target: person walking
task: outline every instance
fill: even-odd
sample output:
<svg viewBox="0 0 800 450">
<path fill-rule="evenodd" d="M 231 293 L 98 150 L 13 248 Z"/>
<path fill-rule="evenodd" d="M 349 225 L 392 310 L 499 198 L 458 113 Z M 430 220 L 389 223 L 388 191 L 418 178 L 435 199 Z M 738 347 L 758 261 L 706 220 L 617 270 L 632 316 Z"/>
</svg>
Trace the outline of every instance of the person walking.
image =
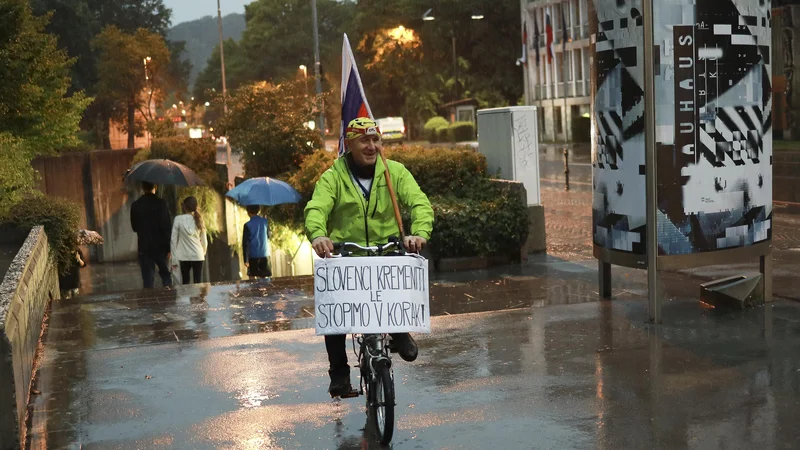
<svg viewBox="0 0 800 450">
<path fill-rule="evenodd" d="M 176 216 L 172 227 L 171 242 L 170 248 L 173 261 L 179 262 L 172 267 L 180 266 L 181 279 L 183 284 L 190 284 L 190 273 L 194 283 L 201 283 L 203 263 L 205 259 L 208 243 L 206 229 L 202 217 L 197 210 L 198 202 L 194 196 L 188 196 L 182 203 L 183 214 Z"/>
<path fill-rule="evenodd" d="M 155 267 L 157 266 L 164 287 L 172 286 L 172 279 L 168 264 L 170 248 L 170 215 L 166 203 L 156 195 L 156 185 L 148 182 L 142 182 L 143 195 L 131 205 L 130 220 L 133 231 L 137 233 L 139 263 L 143 280 L 144 288 L 154 288 Z"/>
</svg>

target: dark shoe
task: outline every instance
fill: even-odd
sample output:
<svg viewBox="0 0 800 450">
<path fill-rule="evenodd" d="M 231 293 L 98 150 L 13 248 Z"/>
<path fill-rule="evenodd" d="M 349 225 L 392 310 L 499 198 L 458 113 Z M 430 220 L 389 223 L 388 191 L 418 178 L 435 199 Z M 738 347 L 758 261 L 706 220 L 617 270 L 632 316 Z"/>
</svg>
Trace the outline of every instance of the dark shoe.
<svg viewBox="0 0 800 450">
<path fill-rule="evenodd" d="M 349 372 L 345 374 L 329 374 L 331 379 L 328 391 L 331 397 L 340 397 L 351 392 L 352 391 L 352 387 L 350 383 L 350 379 Z"/>
<path fill-rule="evenodd" d="M 407 333 L 400 334 L 392 335 L 393 346 L 402 359 L 408 362 L 416 360 L 418 353 L 418 348 L 414 339 Z"/>
</svg>

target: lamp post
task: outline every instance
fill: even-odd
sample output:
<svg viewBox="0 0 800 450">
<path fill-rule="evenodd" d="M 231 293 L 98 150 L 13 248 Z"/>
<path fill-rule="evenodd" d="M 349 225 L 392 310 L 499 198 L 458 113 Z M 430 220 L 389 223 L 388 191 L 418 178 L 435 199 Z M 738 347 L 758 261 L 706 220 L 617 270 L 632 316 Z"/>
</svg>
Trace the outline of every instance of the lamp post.
<svg viewBox="0 0 800 450">
<path fill-rule="evenodd" d="M 315 60 L 314 69 L 316 93 L 322 103 L 321 65 L 320 58 L 318 25 L 317 14 L 316 0 L 311 0 L 313 28 L 314 50 L 314 56 Z M 320 104 L 319 116 L 318 123 L 322 139 L 324 146 L 325 139 L 324 108 L 324 104 Z"/>
<path fill-rule="evenodd" d="M 218 12 L 218 27 L 220 46 L 220 59 L 223 96 L 223 111 L 226 116 L 227 114 L 227 99 L 226 80 L 225 71 L 224 54 L 223 33 L 220 0 L 217 0 Z M 226 142 L 226 148 L 228 183 L 232 184 L 233 182 L 231 174 L 232 168 L 232 157 L 230 144 Z"/>
<path fill-rule="evenodd" d="M 458 65 L 456 45 L 455 25 L 451 22 L 450 32 L 451 36 L 454 82 L 456 101 L 459 96 L 458 69 Z M 433 13 L 433 8 L 429 8 L 422 16 L 422 21 L 433 21 L 437 19 Z M 483 20 L 485 15 L 477 13 L 470 16 L 471 20 Z"/>
</svg>

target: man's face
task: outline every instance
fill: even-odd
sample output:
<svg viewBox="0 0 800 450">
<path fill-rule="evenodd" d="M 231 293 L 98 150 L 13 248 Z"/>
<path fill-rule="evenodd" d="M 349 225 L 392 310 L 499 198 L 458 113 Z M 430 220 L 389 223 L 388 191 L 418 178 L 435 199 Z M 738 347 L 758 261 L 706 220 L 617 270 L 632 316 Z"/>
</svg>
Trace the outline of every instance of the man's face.
<svg viewBox="0 0 800 450">
<path fill-rule="evenodd" d="M 382 145 L 380 136 L 376 134 L 371 135 L 366 135 L 353 139 L 349 140 L 348 149 L 352 153 L 354 161 L 361 166 L 369 166 L 375 164 L 378 157 L 378 151 L 382 151 Z"/>
</svg>

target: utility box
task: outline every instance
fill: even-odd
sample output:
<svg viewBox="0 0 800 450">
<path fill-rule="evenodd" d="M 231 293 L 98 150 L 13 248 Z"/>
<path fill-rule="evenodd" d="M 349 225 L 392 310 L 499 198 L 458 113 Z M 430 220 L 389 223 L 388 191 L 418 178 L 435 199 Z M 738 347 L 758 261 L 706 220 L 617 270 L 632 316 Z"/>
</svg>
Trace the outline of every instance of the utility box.
<svg viewBox="0 0 800 450">
<path fill-rule="evenodd" d="M 493 174 L 499 170 L 499 177 L 506 179 L 521 182 L 525 187 L 527 194 L 527 206 L 541 205 L 539 164 L 538 123 L 537 116 L 539 108 L 528 106 L 485 109 L 478 111 L 478 131 L 479 151 L 486 156 L 489 172 Z"/>
<path fill-rule="evenodd" d="M 478 110 L 478 131 L 479 151 L 486 157 L 489 171 L 492 174 L 499 172 L 499 177 L 522 183 L 525 189 L 529 220 L 529 229 L 528 238 L 522 251 L 524 261 L 529 253 L 537 253 L 546 251 L 546 239 L 544 209 L 541 203 L 539 162 L 538 108 L 529 106 L 521 106 Z"/>
</svg>

